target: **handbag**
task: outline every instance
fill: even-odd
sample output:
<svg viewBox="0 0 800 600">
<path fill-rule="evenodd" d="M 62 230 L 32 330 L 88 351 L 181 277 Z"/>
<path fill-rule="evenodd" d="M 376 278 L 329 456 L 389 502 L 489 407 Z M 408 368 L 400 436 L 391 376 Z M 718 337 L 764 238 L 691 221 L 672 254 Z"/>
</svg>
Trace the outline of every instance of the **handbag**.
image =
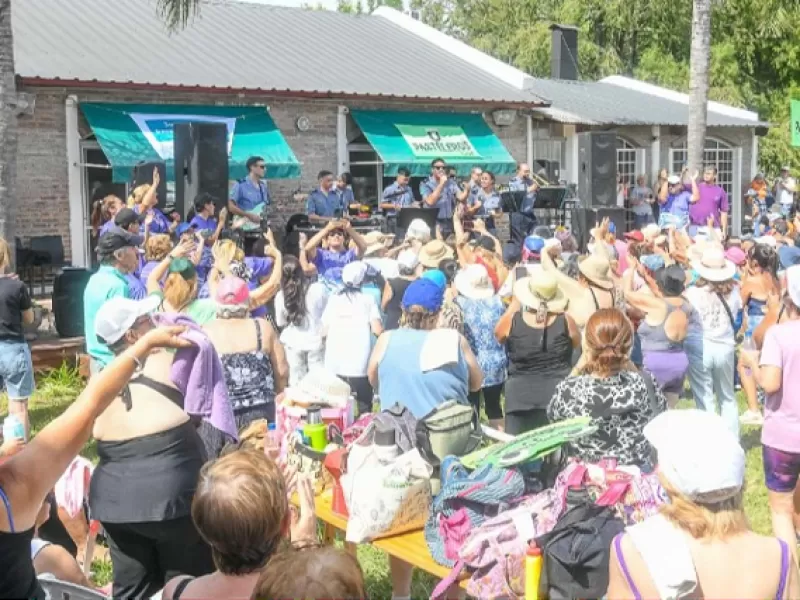
<svg viewBox="0 0 800 600">
<path fill-rule="evenodd" d="M 559 504 L 558 514 L 562 515 L 566 509 L 566 501 L 567 491 L 572 487 L 585 487 L 590 497 L 594 499 L 598 505 L 611 507 L 620 517 L 627 526 L 638 523 L 658 513 L 660 507 L 669 500 L 655 473 L 643 473 L 636 467 L 627 467 L 623 470 L 618 468 L 615 460 L 609 459 L 593 464 L 571 459 L 557 478 L 554 488 Z"/>
<path fill-rule="evenodd" d="M 454 401 L 447 401 L 437 407 L 417 423 L 416 432 L 416 443 L 426 461 L 435 468 L 439 466 L 446 456 L 462 456 L 471 452 L 479 446 L 482 436 L 482 430 L 478 419 L 472 406 L 458 403 Z"/>
<path fill-rule="evenodd" d="M 298 474 L 311 478 L 314 485 L 315 495 L 319 495 L 334 484 L 333 479 L 328 470 L 324 468 L 325 453 L 318 451 L 302 443 L 300 434 L 294 433 L 287 437 L 287 446 L 286 461 L 287 465 L 296 469 Z"/>
</svg>

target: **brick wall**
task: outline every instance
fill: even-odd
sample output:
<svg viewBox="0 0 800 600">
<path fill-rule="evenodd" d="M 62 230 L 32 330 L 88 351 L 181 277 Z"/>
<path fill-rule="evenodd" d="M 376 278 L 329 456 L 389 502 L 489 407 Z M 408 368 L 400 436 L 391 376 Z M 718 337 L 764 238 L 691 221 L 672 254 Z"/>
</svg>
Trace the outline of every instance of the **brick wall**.
<svg viewBox="0 0 800 600">
<path fill-rule="evenodd" d="M 97 102 L 171 104 L 240 104 L 267 105 L 276 124 L 301 163 L 301 179 L 269 181 L 279 212 L 290 215 L 303 209 L 291 197 L 298 188 L 308 192 L 316 183 L 316 174 L 323 169 L 336 171 L 336 131 L 338 107 L 343 105 L 365 109 L 383 109 L 421 111 L 453 111 L 450 105 L 296 99 L 249 95 L 244 98 L 234 94 L 204 94 L 185 92 L 132 91 L 29 87 L 23 90 L 37 94 L 34 114 L 19 119 L 18 176 L 17 183 L 19 203 L 16 222 L 16 234 L 25 240 L 33 236 L 54 234 L 62 236 L 67 257 L 70 253 L 69 213 L 66 146 L 65 102 L 68 95 L 75 95 L 80 102 Z M 488 114 L 487 121 L 517 162 L 526 159 L 526 120 L 519 115 L 512 126 L 500 128 L 495 126 Z M 307 116 L 312 124 L 307 132 L 300 132 L 294 124 L 299 116 Z M 465 112 L 486 110 L 485 106 L 459 106 L 456 110 Z M 81 113 L 79 127 L 82 134 L 91 132 Z"/>
</svg>

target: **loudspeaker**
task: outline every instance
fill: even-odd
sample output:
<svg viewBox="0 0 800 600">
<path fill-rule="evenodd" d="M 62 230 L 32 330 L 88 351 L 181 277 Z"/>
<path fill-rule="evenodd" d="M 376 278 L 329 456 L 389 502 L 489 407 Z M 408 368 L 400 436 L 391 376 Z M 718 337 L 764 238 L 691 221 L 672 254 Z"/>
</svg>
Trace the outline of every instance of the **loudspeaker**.
<svg viewBox="0 0 800 600">
<path fill-rule="evenodd" d="M 222 123 L 189 122 L 175 124 L 173 128 L 174 140 L 175 182 L 176 209 L 184 218 L 191 208 L 197 195 L 207 193 L 213 197 L 218 210 L 227 205 L 229 190 L 229 168 L 227 146 L 227 126 Z"/>
<path fill-rule="evenodd" d="M 577 207 L 572 210 L 570 217 L 571 230 L 578 242 L 580 250 L 584 253 L 587 249 L 587 245 L 590 240 L 590 233 L 593 228 L 605 218 L 607 218 L 613 223 L 616 228 L 616 235 L 621 238 L 626 231 L 626 211 L 622 208 L 587 208 Z"/>
<path fill-rule="evenodd" d="M 616 132 L 605 132 L 591 131 L 578 134 L 579 162 L 578 192 L 584 206 L 591 207 L 611 207 L 616 206 L 616 176 L 617 172 L 616 149 Z"/>
<path fill-rule="evenodd" d="M 79 337 L 85 335 L 84 328 L 83 297 L 85 288 L 92 273 L 88 270 L 80 268 L 64 268 L 62 272 L 55 278 L 52 295 L 52 305 L 55 321 L 55 326 L 59 336 L 64 338 Z"/>
<path fill-rule="evenodd" d="M 144 184 L 152 184 L 154 169 L 157 169 L 160 177 L 159 185 L 157 189 L 157 193 L 158 207 L 162 210 L 166 208 L 167 202 L 167 183 L 166 164 L 162 161 L 143 161 L 138 163 L 134 166 L 133 173 L 132 189 Z"/>
</svg>

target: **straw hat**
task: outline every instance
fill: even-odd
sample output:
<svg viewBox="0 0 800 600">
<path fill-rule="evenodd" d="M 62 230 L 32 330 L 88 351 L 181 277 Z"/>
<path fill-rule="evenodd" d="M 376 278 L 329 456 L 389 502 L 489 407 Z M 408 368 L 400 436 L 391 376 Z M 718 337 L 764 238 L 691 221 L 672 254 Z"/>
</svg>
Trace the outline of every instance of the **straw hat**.
<svg viewBox="0 0 800 600">
<path fill-rule="evenodd" d="M 598 287 L 610 290 L 613 288 L 613 282 L 610 275 L 610 265 L 608 261 L 596 256 L 591 255 L 579 263 L 578 267 L 579 271 L 585 278 Z"/>
<path fill-rule="evenodd" d="M 386 235 L 379 231 L 372 231 L 363 236 L 367 246 L 363 256 L 369 256 L 387 248 L 390 244 L 394 236 Z"/>
<path fill-rule="evenodd" d="M 544 270 L 539 266 L 529 268 L 530 275 L 517 280 L 513 288 L 513 295 L 522 305 L 531 310 L 537 310 L 544 304 L 549 313 L 561 313 L 565 311 L 569 301 L 558 285 L 557 278 L 552 274 Z"/>
<path fill-rule="evenodd" d="M 719 282 L 726 281 L 733 278 L 736 272 L 736 268 L 735 264 L 726 258 L 723 249 L 718 246 L 709 246 L 703 252 L 701 259 L 692 262 L 692 267 L 697 273 L 699 277 L 711 282 Z"/>
<path fill-rule="evenodd" d="M 450 247 L 440 240 L 432 240 L 426 244 L 420 249 L 419 256 L 419 263 L 428 268 L 437 268 L 439 264 L 442 260 L 454 258 L 454 253 Z"/>
<path fill-rule="evenodd" d="M 473 264 L 458 272 L 454 279 L 454 284 L 458 292 L 467 298 L 479 300 L 491 298 L 494 294 L 494 289 L 487 270 L 483 265 L 477 264 Z"/>
<path fill-rule="evenodd" d="M 326 404 L 332 406 L 345 406 L 350 396 L 351 388 L 346 382 L 322 368 L 318 366 L 307 373 L 296 385 L 286 389 L 286 397 L 291 403 L 303 406 L 308 406 L 314 404 Z"/>
</svg>

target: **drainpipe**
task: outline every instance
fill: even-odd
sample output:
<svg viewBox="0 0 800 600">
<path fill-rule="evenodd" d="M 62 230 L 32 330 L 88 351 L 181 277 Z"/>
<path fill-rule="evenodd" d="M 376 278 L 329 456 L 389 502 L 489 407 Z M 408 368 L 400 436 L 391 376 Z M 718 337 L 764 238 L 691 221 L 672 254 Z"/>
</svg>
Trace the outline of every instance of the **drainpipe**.
<svg viewBox="0 0 800 600">
<path fill-rule="evenodd" d="M 90 264 L 88 260 L 88 217 L 84 199 L 80 147 L 80 137 L 78 123 L 79 119 L 78 110 L 79 104 L 77 96 L 71 95 L 66 98 L 65 104 L 66 120 L 66 140 L 67 174 L 71 263 L 79 267 L 86 267 Z"/>
<path fill-rule="evenodd" d="M 527 152 L 526 161 L 529 166 L 533 163 L 533 120 L 531 114 L 526 114 L 527 138 Z"/>
</svg>

